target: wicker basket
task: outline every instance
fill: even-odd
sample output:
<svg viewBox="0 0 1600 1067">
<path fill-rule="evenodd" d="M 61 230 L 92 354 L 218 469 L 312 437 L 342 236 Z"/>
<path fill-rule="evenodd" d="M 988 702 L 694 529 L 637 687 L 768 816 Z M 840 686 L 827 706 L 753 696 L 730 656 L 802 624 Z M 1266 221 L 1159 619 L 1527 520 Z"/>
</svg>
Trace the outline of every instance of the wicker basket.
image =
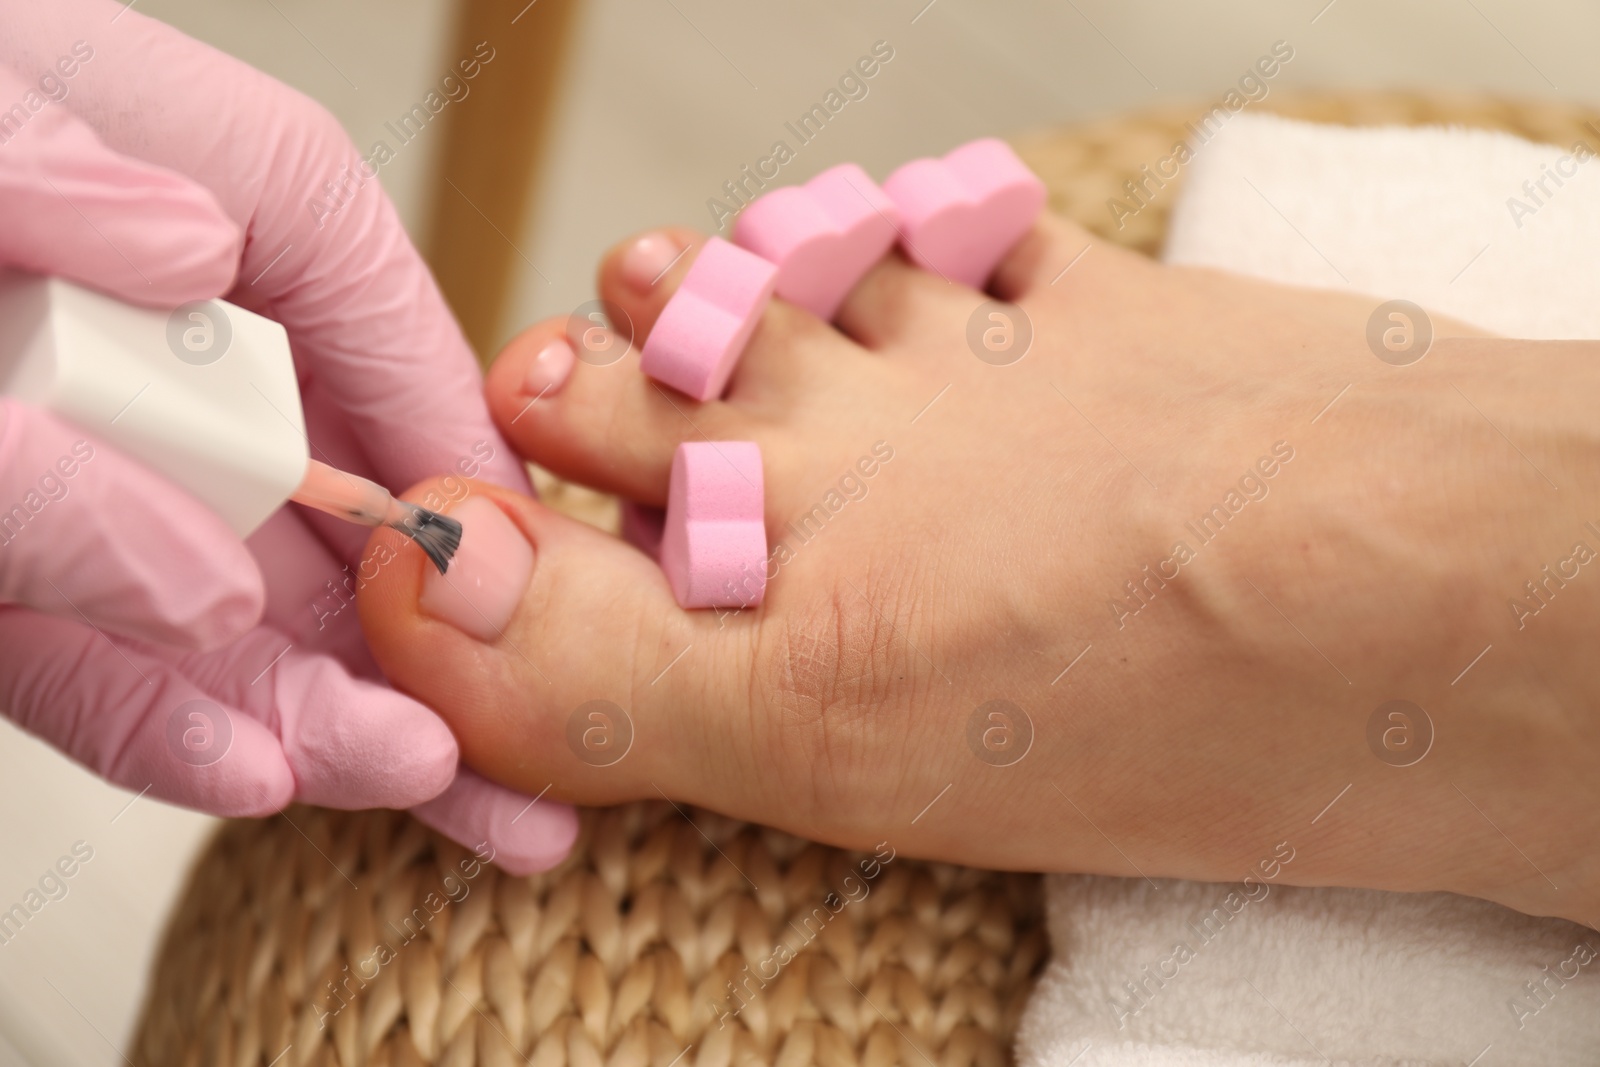
<svg viewBox="0 0 1600 1067">
<path fill-rule="evenodd" d="M 529 879 L 507 878 L 401 813 L 292 809 L 280 818 L 228 823 L 201 856 L 167 929 L 132 1055 L 140 1065 L 214 1067 L 448 1065 L 867 1065 L 1008 1064 L 1015 1026 L 1046 953 L 1039 877 L 848 854 L 773 831 L 658 802 L 587 812 L 578 848 L 563 867 Z M 1166 155 L 1201 107 L 1162 109 L 1019 139 L 1018 150 L 1050 187 L 1052 207 L 1106 238 L 1154 254 L 1178 189 L 1170 181 L 1148 207 L 1120 224 L 1107 205 L 1143 165 Z M 1561 145 L 1596 135 L 1578 106 L 1416 93 L 1272 96 L 1257 108 L 1319 121 L 1352 124 L 1450 124 L 1494 128 Z M 615 502 L 588 491 L 539 478 L 545 501 L 602 526 L 615 527 Z"/>
</svg>

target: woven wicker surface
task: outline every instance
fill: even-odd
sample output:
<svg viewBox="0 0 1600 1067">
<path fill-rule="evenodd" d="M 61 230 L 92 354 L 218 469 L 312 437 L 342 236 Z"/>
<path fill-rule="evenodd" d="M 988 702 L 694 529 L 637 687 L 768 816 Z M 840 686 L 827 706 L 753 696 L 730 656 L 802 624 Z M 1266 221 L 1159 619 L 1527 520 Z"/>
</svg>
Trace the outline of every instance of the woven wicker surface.
<svg viewBox="0 0 1600 1067">
<path fill-rule="evenodd" d="M 291 809 L 283 818 L 225 825 L 178 904 L 136 1048 L 139 1063 L 211 1065 L 457 1065 L 882 1064 L 923 1062 L 999 1065 L 1045 951 L 1037 878 L 918 863 L 892 853 L 848 854 L 761 828 L 656 802 L 589 812 L 574 859 L 555 871 L 525 879 L 507 877 L 402 814 Z"/>
<path fill-rule="evenodd" d="M 1038 877 L 969 870 L 897 857 L 886 864 L 693 810 L 643 803 L 585 813 L 581 842 L 563 867 L 532 879 L 511 879 L 402 814 L 293 809 L 278 819 L 229 822 L 200 858 L 166 931 L 132 1056 L 140 1066 L 259 1067 L 511 1064 L 682 1067 L 733 1064 L 1008 1064 L 1015 1025 L 1046 952 Z M 1018 139 L 1018 150 L 1050 187 L 1052 208 L 1103 236 L 1152 254 L 1157 251 L 1181 176 L 1120 226 L 1107 204 L 1142 167 L 1168 154 L 1203 108 L 1189 104 Z M 1600 143 L 1589 112 L 1576 106 L 1418 93 L 1344 94 L 1333 96 L 1274 95 L 1253 108 L 1326 122 L 1465 125 L 1505 130 L 1551 144 Z M 545 501 L 603 527 L 615 529 L 615 501 L 540 475 Z"/>
</svg>

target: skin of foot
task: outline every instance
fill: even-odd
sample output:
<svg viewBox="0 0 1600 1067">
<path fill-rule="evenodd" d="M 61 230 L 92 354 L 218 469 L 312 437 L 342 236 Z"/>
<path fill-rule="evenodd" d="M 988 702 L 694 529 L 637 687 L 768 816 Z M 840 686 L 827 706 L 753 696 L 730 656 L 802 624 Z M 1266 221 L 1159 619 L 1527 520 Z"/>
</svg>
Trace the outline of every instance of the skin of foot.
<svg viewBox="0 0 1600 1067">
<path fill-rule="evenodd" d="M 620 245 L 601 265 L 598 288 L 620 337 L 560 318 L 527 329 L 497 359 L 486 386 L 499 427 L 524 456 L 563 477 L 646 505 L 664 505 L 674 447 L 688 440 L 753 440 L 763 449 L 770 580 L 759 608 L 683 612 L 653 561 L 623 541 L 492 485 L 418 485 L 409 499 L 462 501 L 464 570 L 440 588 L 421 553 L 391 532 L 377 532 L 368 552 L 385 558 L 358 593 L 365 632 L 388 678 L 444 715 L 472 768 L 517 790 L 587 805 L 666 797 L 837 844 L 998 868 L 1460 892 L 1595 926 L 1600 919 L 1600 669 L 1591 650 L 1600 608 L 1600 364 L 1594 344 L 1496 341 L 1435 317 L 1431 350 L 1407 366 L 1378 358 L 1367 334 L 1379 300 L 1283 288 L 1203 270 L 1167 268 L 1046 217 L 978 293 L 890 257 L 858 284 L 832 326 L 778 300 L 767 309 L 724 399 L 698 404 L 640 375 L 637 350 L 704 239 L 689 231 L 661 230 Z"/>
</svg>

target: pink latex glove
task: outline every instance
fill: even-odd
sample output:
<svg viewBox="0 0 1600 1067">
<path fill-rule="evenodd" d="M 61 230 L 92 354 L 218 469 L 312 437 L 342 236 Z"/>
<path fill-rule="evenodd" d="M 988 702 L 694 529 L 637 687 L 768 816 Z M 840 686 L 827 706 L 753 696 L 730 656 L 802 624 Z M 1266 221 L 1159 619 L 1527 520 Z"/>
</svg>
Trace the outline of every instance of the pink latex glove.
<svg viewBox="0 0 1600 1067">
<path fill-rule="evenodd" d="M 471 848 L 487 842 L 501 866 L 521 874 L 559 862 L 576 834 L 572 809 L 513 793 L 459 767 L 454 737 L 430 710 L 381 683 L 364 649 L 349 586 L 366 532 L 293 507 L 278 512 L 245 544 L 194 498 L 77 427 L 13 401 L 0 400 L 0 610 L 0 706 L 9 717 L 116 784 L 219 815 L 268 815 L 294 800 L 340 808 L 401 807 Z M 465 472 L 526 491 L 524 470 L 491 425 L 475 361 L 378 182 L 345 182 L 361 174 L 359 153 L 327 111 L 284 85 L 121 4 L 102 0 L 0 1 L 0 264 L 61 276 L 139 303 L 163 308 L 220 295 L 285 324 L 292 342 L 314 455 L 400 490 L 432 474 Z M 341 207 L 318 218 L 307 202 L 332 203 L 325 182 L 346 183 Z"/>
</svg>

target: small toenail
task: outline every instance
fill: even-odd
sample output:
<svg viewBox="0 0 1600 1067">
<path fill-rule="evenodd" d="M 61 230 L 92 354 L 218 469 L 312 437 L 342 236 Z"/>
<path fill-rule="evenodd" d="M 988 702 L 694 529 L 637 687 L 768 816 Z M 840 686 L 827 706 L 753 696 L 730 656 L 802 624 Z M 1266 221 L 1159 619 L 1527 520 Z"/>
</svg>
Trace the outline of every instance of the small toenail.
<svg viewBox="0 0 1600 1067">
<path fill-rule="evenodd" d="M 529 582 L 534 562 L 533 549 L 518 529 L 492 500 L 474 495 L 451 512 L 463 525 L 461 546 L 444 575 L 429 567 L 424 578 L 417 606 L 424 613 L 486 643 L 497 640 L 514 615 Z"/>
<path fill-rule="evenodd" d="M 575 362 L 575 351 L 564 338 L 556 338 L 548 342 L 530 362 L 527 368 L 522 388 L 525 395 L 537 399 L 558 391 L 569 376 Z"/>
<path fill-rule="evenodd" d="M 683 250 L 675 241 L 661 233 L 650 233 L 639 238 L 627 249 L 622 261 L 622 274 L 627 283 L 640 294 L 646 293 L 653 288 L 671 265 L 683 255 Z"/>
</svg>

